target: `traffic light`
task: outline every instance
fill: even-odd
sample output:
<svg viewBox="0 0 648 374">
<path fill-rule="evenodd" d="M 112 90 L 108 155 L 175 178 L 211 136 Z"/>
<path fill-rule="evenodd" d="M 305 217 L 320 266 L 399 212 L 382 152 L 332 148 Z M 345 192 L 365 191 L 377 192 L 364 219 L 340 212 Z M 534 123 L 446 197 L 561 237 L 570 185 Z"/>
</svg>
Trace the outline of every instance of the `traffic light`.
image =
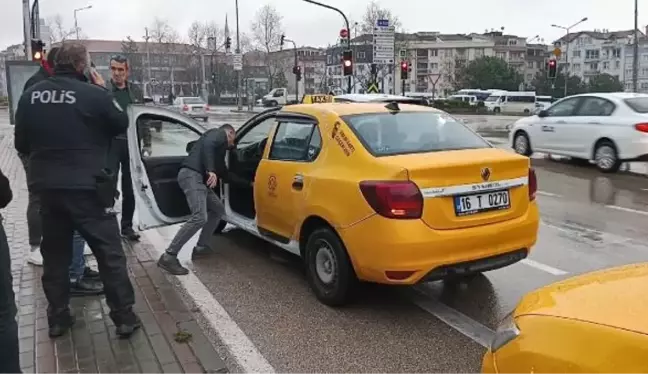
<svg viewBox="0 0 648 374">
<path fill-rule="evenodd" d="M 557 65 L 556 60 L 552 59 L 548 61 L 548 65 L 547 74 L 548 78 L 553 79 L 555 79 L 557 74 Z"/>
<path fill-rule="evenodd" d="M 407 80 L 408 78 L 408 73 L 410 69 L 409 63 L 406 61 L 402 61 L 401 64 L 401 80 Z"/>
<path fill-rule="evenodd" d="M 231 37 L 228 36 L 226 39 L 225 43 L 225 47 L 227 51 L 229 51 L 231 47 Z"/>
<path fill-rule="evenodd" d="M 343 64 L 343 74 L 344 76 L 348 76 L 353 75 L 353 69 L 352 52 L 351 50 L 347 50 L 343 52 L 342 62 Z"/>
<path fill-rule="evenodd" d="M 216 81 L 216 75 L 217 74 L 213 73 L 212 72 L 211 77 L 212 82 Z"/>
<path fill-rule="evenodd" d="M 293 67 L 293 74 L 297 75 L 296 76 L 296 80 L 299 81 L 300 81 L 302 77 L 302 73 L 301 68 L 299 65 Z"/>
<path fill-rule="evenodd" d="M 44 44 L 41 40 L 33 39 L 31 41 L 32 56 L 32 60 L 34 61 L 38 61 L 38 62 L 42 61 L 44 52 Z"/>
<path fill-rule="evenodd" d="M 285 36 L 286 35 L 282 34 L 280 40 L 280 46 L 283 50 L 283 48 L 285 41 Z"/>
</svg>

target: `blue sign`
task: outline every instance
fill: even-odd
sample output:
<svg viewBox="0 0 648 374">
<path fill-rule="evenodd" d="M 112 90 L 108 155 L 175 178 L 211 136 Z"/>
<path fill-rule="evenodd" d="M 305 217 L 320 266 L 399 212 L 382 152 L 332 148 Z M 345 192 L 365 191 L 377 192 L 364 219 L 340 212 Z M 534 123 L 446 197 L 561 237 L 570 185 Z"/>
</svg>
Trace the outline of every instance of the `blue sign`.
<svg viewBox="0 0 648 374">
<path fill-rule="evenodd" d="M 389 20 L 385 19 L 378 19 L 377 22 L 377 26 L 380 27 L 388 27 L 389 25 Z"/>
</svg>

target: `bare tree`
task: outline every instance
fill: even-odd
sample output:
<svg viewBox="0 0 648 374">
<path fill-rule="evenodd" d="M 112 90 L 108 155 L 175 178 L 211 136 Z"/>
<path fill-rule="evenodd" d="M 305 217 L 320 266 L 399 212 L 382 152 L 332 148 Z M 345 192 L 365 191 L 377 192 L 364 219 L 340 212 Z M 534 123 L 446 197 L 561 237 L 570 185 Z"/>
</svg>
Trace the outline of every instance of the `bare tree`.
<svg viewBox="0 0 648 374">
<path fill-rule="evenodd" d="M 268 70 L 269 88 L 272 88 L 274 79 L 280 70 L 278 59 L 273 58 L 272 52 L 278 50 L 280 46 L 280 38 L 283 33 L 282 22 L 282 17 L 278 12 L 274 6 L 270 4 L 266 4 L 257 12 L 252 23 L 253 41 L 259 49 L 265 52 L 265 62 Z"/>
<path fill-rule="evenodd" d="M 55 43 L 63 42 L 76 34 L 75 28 L 67 28 L 64 23 L 61 14 L 56 14 L 56 15 L 47 19 L 46 24 L 50 30 L 49 39 L 49 47 Z"/>
<path fill-rule="evenodd" d="M 398 17 L 393 14 L 389 9 L 383 8 L 380 5 L 376 0 L 372 0 L 367 6 L 365 12 L 359 25 L 361 33 L 366 34 L 370 34 L 372 33 L 378 19 L 385 19 L 389 20 L 391 26 L 393 26 L 397 29 L 401 28 L 402 24 Z"/>
<path fill-rule="evenodd" d="M 157 77 L 160 81 L 168 81 L 169 85 L 173 80 L 175 85 L 176 76 L 180 76 L 174 70 L 179 66 L 188 66 L 192 64 L 193 60 L 189 51 L 182 48 L 180 44 L 180 34 L 165 20 L 156 17 L 149 28 L 150 36 L 154 45 L 151 49 L 151 57 L 159 61 L 158 65 L 165 66 L 168 70 L 168 76 L 165 71 L 161 76 Z"/>
<path fill-rule="evenodd" d="M 139 82 L 143 84 L 144 80 L 144 71 L 142 57 L 136 42 L 129 36 L 121 42 L 121 47 L 122 51 L 126 56 L 128 60 L 129 72 L 131 80 Z"/>
</svg>

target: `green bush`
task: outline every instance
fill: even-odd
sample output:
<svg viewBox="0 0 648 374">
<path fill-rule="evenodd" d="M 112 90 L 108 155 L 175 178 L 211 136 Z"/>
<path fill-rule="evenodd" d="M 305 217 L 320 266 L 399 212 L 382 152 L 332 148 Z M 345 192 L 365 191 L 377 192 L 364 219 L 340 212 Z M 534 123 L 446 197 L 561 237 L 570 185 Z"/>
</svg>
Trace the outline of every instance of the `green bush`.
<svg viewBox="0 0 648 374">
<path fill-rule="evenodd" d="M 0 106 L 4 106 L 8 105 L 8 97 L 4 96 L 0 96 Z"/>
</svg>

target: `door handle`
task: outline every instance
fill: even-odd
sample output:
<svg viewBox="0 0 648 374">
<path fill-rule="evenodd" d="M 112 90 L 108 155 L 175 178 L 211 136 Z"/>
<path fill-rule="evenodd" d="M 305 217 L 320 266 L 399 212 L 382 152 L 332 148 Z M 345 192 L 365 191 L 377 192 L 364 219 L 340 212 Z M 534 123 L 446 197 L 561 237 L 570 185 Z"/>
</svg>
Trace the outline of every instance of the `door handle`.
<svg viewBox="0 0 648 374">
<path fill-rule="evenodd" d="M 303 175 L 301 174 L 296 174 L 293 178 L 292 187 L 294 190 L 298 190 L 299 191 L 303 189 L 304 184 Z"/>
<path fill-rule="evenodd" d="M 554 132 L 554 127 L 545 125 L 543 126 L 542 127 L 542 131 L 545 132 Z"/>
<path fill-rule="evenodd" d="M 566 121 L 558 121 L 555 123 L 560 124 L 566 124 Z"/>
</svg>

